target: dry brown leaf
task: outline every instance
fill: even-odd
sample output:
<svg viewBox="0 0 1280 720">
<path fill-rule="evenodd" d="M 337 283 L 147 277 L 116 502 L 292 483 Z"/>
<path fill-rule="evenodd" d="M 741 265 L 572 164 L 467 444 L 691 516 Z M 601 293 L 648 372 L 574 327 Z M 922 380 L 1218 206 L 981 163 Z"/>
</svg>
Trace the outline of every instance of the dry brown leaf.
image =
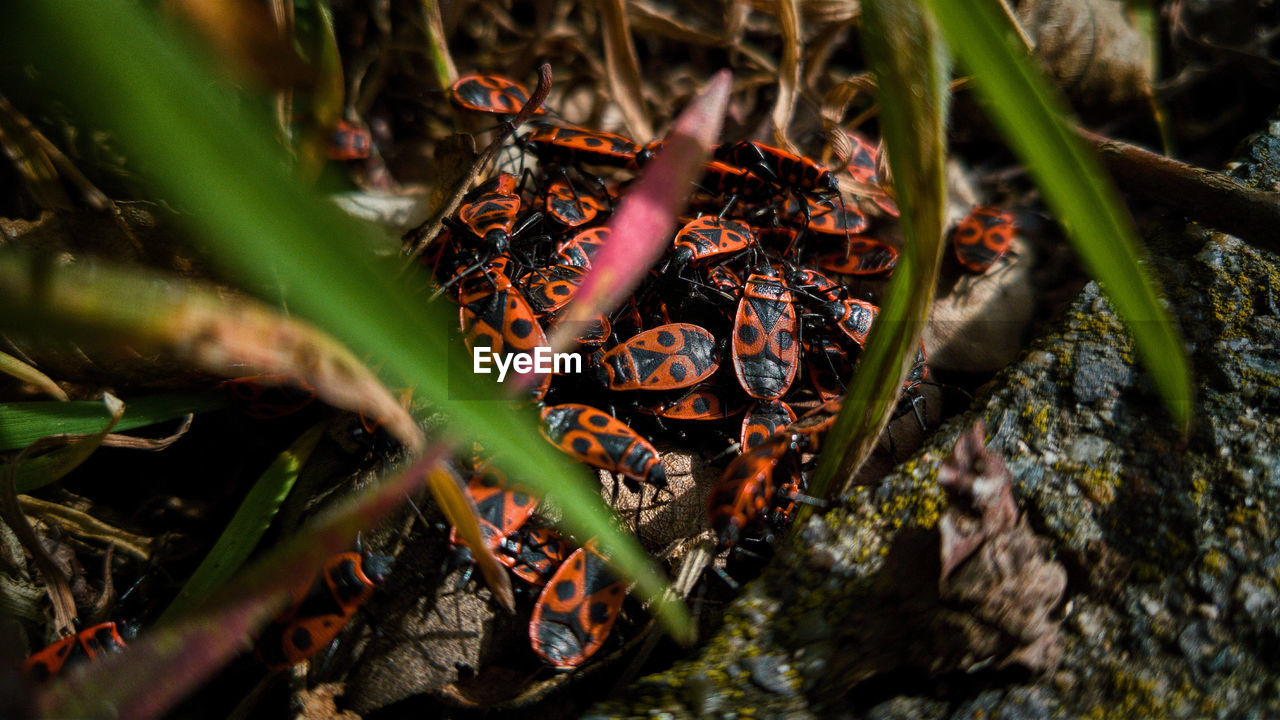
<svg viewBox="0 0 1280 720">
<path fill-rule="evenodd" d="M 776 145 L 793 153 L 799 151 L 787 135 L 798 97 L 801 74 L 800 62 L 801 50 L 800 20 L 798 0 L 778 0 L 776 7 L 780 33 L 783 40 L 783 51 L 778 70 L 778 96 L 771 116 L 773 140 Z"/>
<path fill-rule="evenodd" d="M 845 42 L 857 21 L 855 17 L 836 22 L 824 22 L 813 18 L 809 12 L 809 5 L 805 5 L 803 20 L 807 26 L 817 26 L 817 33 L 807 42 L 803 62 L 803 81 L 806 91 L 815 92 L 824 74 L 832 65 L 831 58 L 837 49 L 845 47 Z"/>
<path fill-rule="evenodd" d="M 328 718 L 332 720 L 360 720 L 360 715 L 348 709 L 339 709 L 337 701 L 339 697 L 343 695 L 345 689 L 340 683 L 323 683 L 314 687 L 302 690 L 296 697 L 299 708 L 297 718 Z"/>
<path fill-rule="evenodd" d="M 623 0 L 604 0 L 599 5 L 601 15 L 607 77 L 613 99 L 621 109 L 628 131 L 643 144 L 653 137 L 653 128 L 643 104 L 644 88 L 629 25 L 628 17 Z"/>
<path fill-rule="evenodd" d="M 627 3 L 628 19 L 633 29 L 637 32 L 647 35 L 651 34 L 691 44 L 710 46 L 722 46 L 722 37 L 704 28 L 697 27 L 689 23 L 687 19 L 670 14 L 646 2 L 639 1 Z"/>
<path fill-rule="evenodd" d="M 818 25 L 843 25 L 857 19 L 860 15 L 860 4 L 858 0 L 802 0 L 802 11 L 805 21 Z"/>
<path fill-rule="evenodd" d="M 741 45 L 742 37 L 747 25 L 747 21 L 752 9 L 750 4 L 738 2 L 726 3 L 724 14 L 724 29 L 722 37 L 728 47 L 732 48 Z"/>
<path fill-rule="evenodd" d="M 1012 476 L 1000 454 L 985 447 L 985 432 L 980 421 L 958 440 L 952 456 L 939 467 L 938 481 L 953 501 L 939 522 L 941 569 L 939 596 L 948 607 L 965 611 L 973 617 L 952 617 L 951 622 L 960 626 L 969 642 L 967 661 L 982 662 L 991 657 L 999 668 L 1017 663 L 1034 671 L 1047 671 L 1055 667 L 1061 652 L 1057 642 L 1059 621 L 1051 617 L 1066 588 L 1066 570 L 1051 557 L 1050 542 L 1034 533 L 1018 512 L 1012 493 Z"/>
<path fill-rule="evenodd" d="M 938 467 L 938 480 L 951 500 L 937 529 L 907 528 L 896 533 L 869 595 L 847 616 L 840 619 L 839 650 L 817 684 L 820 695 L 835 698 L 868 678 L 905 669 L 934 676 L 957 672 L 972 672 L 989 665 L 1001 668 L 1016 664 L 1037 673 L 1051 671 L 1060 656 L 1059 621 L 1054 615 L 1066 588 L 1066 571 L 1052 559 L 1050 542 L 1034 533 L 1025 519 L 1020 517 L 1011 492 L 1012 477 L 999 454 L 984 447 L 984 432 L 980 423 L 958 440 L 953 455 Z"/>
<path fill-rule="evenodd" d="M 1059 86 L 1079 108 L 1110 108 L 1146 100 L 1151 80 L 1147 66 L 1149 51 L 1147 39 L 1130 25 L 1125 15 L 1124 4 L 1118 0 L 1022 0 L 1017 9 L 1017 19 L 1035 46 L 1035 51 Z"/>
<path fill-rule="evenodd" d="M 867 71 L 853 75 L 834 85 L 827 91 L 822 100 L 820 111 L 828 146 L 843 165 L 847 162 L 854 149 L 843 124 L 844 117 L 850 104 L 860 95 L 874 96 L 876 89 L 874 77 Z M 824 161 L 831 159 L 824 155 Z"/>
</svg>

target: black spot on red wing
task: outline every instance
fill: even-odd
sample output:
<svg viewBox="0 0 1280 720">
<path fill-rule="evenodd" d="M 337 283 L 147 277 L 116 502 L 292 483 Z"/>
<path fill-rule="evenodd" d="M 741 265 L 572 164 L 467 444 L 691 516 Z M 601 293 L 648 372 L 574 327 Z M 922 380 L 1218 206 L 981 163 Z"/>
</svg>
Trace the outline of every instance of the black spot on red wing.
<svg viewBox="0 0 1280 720">
<path fill-rule="evenodd" d="M 529 504 L 531 500 L 531 496 L 527 493 L 519 491 L 512 491 L 511 498 L 513 504 L 518 507 L 523 507 Z"/>
<path fill-rule="evenodd" d="M 676 339 L 674 334 L 668 331 L 663 331 L 658 333 L 657 340 L 660 345 L 664 347 L 670 347 L 674 344 Z"/>
<path fill-rule="evenodd" d="M 610 424 L 609 420 L 610 420 L 609 416 L 599 412 L 589 414 L 586 420 L 590 424 L 599 428 L 605 428 Z"/>
<path fill-rule="evenodd" d="M 563 297 L 572 294 L 571 286 L 566 283 L 558 283 L 551 285 L 551 293 L 555 295 Z"/>
<path fill-rule="evenodd" d="M 767 437 L 763 432 L 757 430 L 750 433 L 746 438 L 748 447 L 753 447 L 759 443 Z"/>
<path fill-rule="evenodd" d="M 42 660 L 33 664 L 28 670 L 28 675 L 34 682 L 39 683 L 46 681 L 52 674 L 50 666 Z"/>
<path fill-rule="evenodd" d="M 686 367 L 681 363 L 673 363 L 669 369 L 670 376 L 678 382 L 683 382 L 687 375 Z"/>
<path fill-rule="evenodd" d="M 585 438 L 580 437 L 572 439 L 571 446 L 572 451 L 581 456 L 585 456 L 593 447 L 591 442 Z"/>
<path fill-rule="evenodd" d="M 594 623 L 598 625 L 608 621 L 612 613 L 609 605 L 604 602 L 596 602 L 591 604 L 589 611 L 589 619 Z"/>
<path fill-rule="evenodd" d="M 527 319 L 521 318 L 517 318 L 511 322 L 510 327 L 512 333 L 516 338 L 523 339 L 528 338 L 533 331 L 533 323 Z"/>
<path fill-rule="evenodd" d="M 706 398 L 700 397 L 694 399 L 692 406 L 694 411 L 700 414 L 706 413 L 709 409 L 710 405 Z"/>
<path fill-rule="evenodd" d="M 738 327 L 737 334 L 739 340 L 746 344 L 751 345 L 757 342 L 759 335 L 757 328 L 752 325 L 744 323 Z"/>
<path fill-rule="evenodd" d="M 289 641 L 292 646 L 302 651 L 307 651 L 313 647 L 313 639 L 310 631 L 303 627 L 298 627 L 290 634 Z"/>
<path fill-rule="evenodd" d="M 574 582 L 568 580 L 564 580 L 555 584 L 553 590 L 557 598 L 562 601 L 567 601 L 576 595 L 576 586 Z"/>
</svg>

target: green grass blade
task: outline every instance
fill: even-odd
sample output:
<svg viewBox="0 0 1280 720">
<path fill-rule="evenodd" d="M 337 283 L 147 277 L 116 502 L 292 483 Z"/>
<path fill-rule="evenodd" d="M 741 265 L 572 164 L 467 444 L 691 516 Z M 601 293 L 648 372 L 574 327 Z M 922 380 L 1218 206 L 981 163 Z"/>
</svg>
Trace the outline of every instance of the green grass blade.
<svg viewBox="0 0 1280 720">
<path fill-rule="evenodd" d="M 239 569 L 248 558 L 265 532 L 321 437 L 325 425 L 320 424 L 305 432 L 270 465 L 250 490 L 213 547 L 157 622 L 170 621 L 203 603 Z"/>
<path fill-rule="evenodd" d="M 68 444 L 36 457 L 24 459 L 15 469 L 10 462 L 0 466 L 0 473 L 7 475 L 12 470 L 16 493 L 26 493 L 54 482 L 61 478 L 84 462 L 98 449 L 105 438 L 118 424 L 123 416 L 125 408 L 122 402 L 107 393 L 99 404 L 106 416 L 99 420 L 99 426 L 78 438 L 71 440 Z"/>
<path fill-rule="evenodd" d="M 19 449 L 42 437 L 60 434 L 85 434 L 99 432 L 111 416 L 101 401 L 32 401 L 34 402 L 0 403 L 0 452 Z M 170 394 L 128 399 L 124 416 L 114 428 L 114 432 L 122 432 L 180 418 L 189 414 L 219 409 L 226 406 L 226 400 L 218 393 L 201 394 Z"/>
<path fill-rule="evenodd" d="M 1176 423 L 1185 429 L 1190 421 L 1191 390 L 1189 369 L 1179 334 L 1161 305 L 1151 282 L 1141 267 L 1135 228 L 1093 155 L 1088 152 L 1067 122 L 1066 104 L 1016 45 L 1013 31 L 993 0 L 923 0 L 933 11 L 962 64 L 973 74 L 976 90 L 998 127 L 1029 169 L 1088 271 L 1097 279 L 1132 333 L 1137 350 Z"/>
<path fill-rule="evenodd" d="M 945 49 L 930 17 L 912 0 L 864 0 L 863 6 L 863 39 L 870 65 L 878 81 L 882 131 L 892 169 L 905 241 L 903 251 L 854 378 L 848 390 L 838 420 L 830 432 L 809 492 L 817 497 L 827 497 L 850 479 L 870 454 L 893 413 L 902 382 L 914 358 L 932 300 L 941 259 L 945 190 L 944 180 L 945 132 L 950 68 Z"/>
<path fill-rule="evenodd" d="M 638 595 L 656 600 L 666 585 L 634 539 L 616 529 L 593 481 L 540 438 L 531 412 L 514 415 L 498 399 L 496 388 L 466 372 L 449 372 L 449 358 L 461 359 L 462 352 L 445 341 L 457 318 L 440 303 L 430 306 L 393 277 L 393 268 L 376 265 L 362 249 L 375 243 L 378 230 L 357 222 L 298 185 L 290 173 L 284 152 L 273 143 L 268 119 L 236 113 L 237 102 L 170 32 L 138 5 L 114 0 L 95 3 L 91 13 L 75 0 L 53 0 L 14 7 L 12 19 L 0 28 L 0 51 L 9 67 L 37 66 L 45 86 L 64 90 L 67 99 L 103 126 L 136 158 L 148 181 L 187 214 L 193 232 L 204 238 L 219 261 L 265 296 L 286 299 L 290 310 L 311 320 L 381 367 L 390 385 L 415 387 L 417 395 L 448 417 L 450 432 L 481 442 L 516 479 L 554 498 L 564 511 L 564 526 L 583 537 L 596 536 L 619 570 L 635 580 Z M 657 617 L 678 637 L 688 637 L 690 624 L 682 603 L 657 605 Z"/>
</svg>

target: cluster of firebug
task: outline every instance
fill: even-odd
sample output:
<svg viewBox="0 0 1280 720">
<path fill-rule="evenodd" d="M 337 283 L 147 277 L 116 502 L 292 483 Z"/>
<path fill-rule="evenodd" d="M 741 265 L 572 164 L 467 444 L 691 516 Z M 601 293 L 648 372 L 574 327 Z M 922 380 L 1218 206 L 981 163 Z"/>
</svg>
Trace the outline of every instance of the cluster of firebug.
<svg viewBox="0 0 1280 720">
<path fill-rule="evenodd" d="M 529 393 L 541 408 L 542 433 L 550 443 L 585 464 L 664 491 L 668 482 L 652 435 L 680 436 L 690 426 L 710 427 L 737 451 L 708 497 L 708 522 L 723 549 L 770 539 L 791 517 L 806 488 L 804 456 L 834 422 L 856 361 L 879 312 L 874 303 L 851 294 L 843 279 L 889 274 L 898 260 L 898 249 L 868 233 L 874 215 L 896 217 L 899 209 L 880 183 L 877 147 L 850 131 L 853 154 L 842 169 L 857 193 L 841 193 L 838 173 L 807 157 L 748 140 L 719 146 L 690 193 L 689 207 L 665 259 L 624 305 L 580 330 L 579 350 L 589 371 L 575 375 L 544 375 Z M 543 121 L 548 113 L 538 107 L 536 125 L 515 143 L 538 160 L 538 171 L 501 172 L 471 191 L 422 259 L 457 306 L 466 347 L 487 346 L 496 354 L 528 352 L 545 342 L 609 235 L 606 223 L 626 184 L 616 171 L 635 173 L 662 144 L 640 145 L 625 136 Z M 487 548 L 535 598 L 528 631 L 533 650 L 554 668 L 575 668 L 603 646 L 621 610 L 626 590 L 589 539 L 580 548 L 537 520 L 535 497 L 479 458 L 463 463 Z M 335 554 L 315 579 L 293 590 L 291 604 L 260 635 L 256 653 L 269 668 L 283 668 L 313 657 L 336 637 L 389 572 L 390 558 L 361 551 Z M 1015 229 L 1012 215 L 992 206 L 975 207 L 953 232 L 955 259 L 969 271 L 983 273 L 1009 249 Z M 221 384 L 231 400 L 248 416 L 267 420 L 300 411 L 315 399 L 310 389 L 294 378 L 253 376 Z M 68 636 L 29 657 L 22 670 L 38 682 L 68 665 L 125 647 L 114 623 L 104 623 Z M 510 118 L 526 104 L 531 94 L 517 82 L 492 75 L 468 75 L 454 83 L 449 98 L 460 110 Z M 334 130 L 329 155 L 341 161 L 369 156 L 368 133 L 344 121 Z M 904 386 L 910 391 L 929 378 L 922 349 Z M 465 542 L 453 534 L 455 560 L 469 557 Z M 379 423 L 361 420 L 368 433 Z"/>
<path fill-rule="evenodd" d="M 675 436 L 692 424 L 715 428 L 738 453 L 710 495 L 708 521 L 726 550 L 745 537 L 770 536 L 790 518 L 807 484 L 800 459 L 834 420 L 846 384 L 879 310 L 869 300 L 852 296 L 843 277 L 885 275 L 897 261 L 897 249 L 867 232 L 873 224 L 861 205 L 841 194 L 838 175 L 813 159 L 760 143 L 741 141 L 719 147 L 690 191 L 690 210 L 673 237 L 669 253 L 622 308 L 597 318 L 579 343 L 584 372 L 542 376 L 529 392 L 541 406 L 542 432 L 548 441 L 576 460 L 663 492 L 668 483 L 654 439 Z M 501 172 L 470 192 L 423 257 L 434 278 L 459 307 L 460 327 L 469 352 L 484 344 L 496 355 L 527 352 L 546 339 L 609 236 L 608 219 L 631 174 L 641 168 L 661 143 L 643 145 L 621 135 L 541 121 L 514 142 L 537 164 Z M 601 647 L 622 606 L 624 590 L 589 543 L 567 555 L 568 541 L 539 528 L 534 563 L 520 570 L 533 504 L 528 494 L 479 469 L 468 484 L 493 554 L 538 593 L 529 624 L 533 650 L 555 667 L 575 667 Z M 513 80 L 470 75 L 453 86 L 453 104 L 462 109 L 510 118 L 530 94 Z M 857 137 L 859 151 L 847 170 L 858 181 L 878 189 L 874 146 Z M 869 206 L 877 214 L 897 213 L 889 196 L 880 190 Z M 921 354 L 912 385 L 923 382 L 927 371 Z"/>
</svg>

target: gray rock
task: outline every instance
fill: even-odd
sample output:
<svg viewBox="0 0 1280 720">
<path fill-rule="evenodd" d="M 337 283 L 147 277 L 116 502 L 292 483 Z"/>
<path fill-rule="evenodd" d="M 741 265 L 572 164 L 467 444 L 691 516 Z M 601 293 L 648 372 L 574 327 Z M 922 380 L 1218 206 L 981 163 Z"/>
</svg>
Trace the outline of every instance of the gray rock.
<svg viewBox="0 0 1280 720">
<path fill-rule="evenodd" d="M 1160 283 L 1187 342 L 1196 390 L 1189 434 L 1173 426 L 1135 356 L 1130 338 L 1096 285 L 1088 285 L 1057 328 L 1004 371 L 967 414 L 944 427 L 924 449 L 875 485 L 856 489 L 824 517 L 811 518 L 729 610 L 723 628 L 690 660 L 636 682 L 624 695 L 595 708 L 602 717 L 644 717 L 654 708 L 681 718 L 702 717 L 706 707 L 688 701 L 688 689 L 702 683 L 698 696 L 721 698 L 713 714 L 750 708 L 753 716 L 886 718 L 1201 717 L 1280 717 L 1280 516 L 1280 258 L 1230 237 L 1192 228 L 1185 236 L 1153 237 L 1148 268 Z M 964 673 L 903 664 L 916 647 L 941 648 L 925 626 L 900 638 L 901 647 L 841 640 L 910 621 L 937 591 L 936 582 L 909 583 L 911 566 L 886 559 L 914 547 L 919 579 L 930 577 L 927 559 L 947 502 L 936 481 L 940 463 L 977 418 L 985 423 L 989 445 L 1006 458 L 1017 508 L 1068 571 L 1057 668 L 1032 675 L 965 660 Z M 1257 188 L 1280 187 L 1280 121 L 1254 140 L 1232 172 Z M 798 673 L 800 693 L 777 693 L 752 670 L 761 664 Z M 858 668 L 858 678 L 832 683 L 833 668 Z M 885 585 L 915 589 L 886 603 Z"/>
</svg>

